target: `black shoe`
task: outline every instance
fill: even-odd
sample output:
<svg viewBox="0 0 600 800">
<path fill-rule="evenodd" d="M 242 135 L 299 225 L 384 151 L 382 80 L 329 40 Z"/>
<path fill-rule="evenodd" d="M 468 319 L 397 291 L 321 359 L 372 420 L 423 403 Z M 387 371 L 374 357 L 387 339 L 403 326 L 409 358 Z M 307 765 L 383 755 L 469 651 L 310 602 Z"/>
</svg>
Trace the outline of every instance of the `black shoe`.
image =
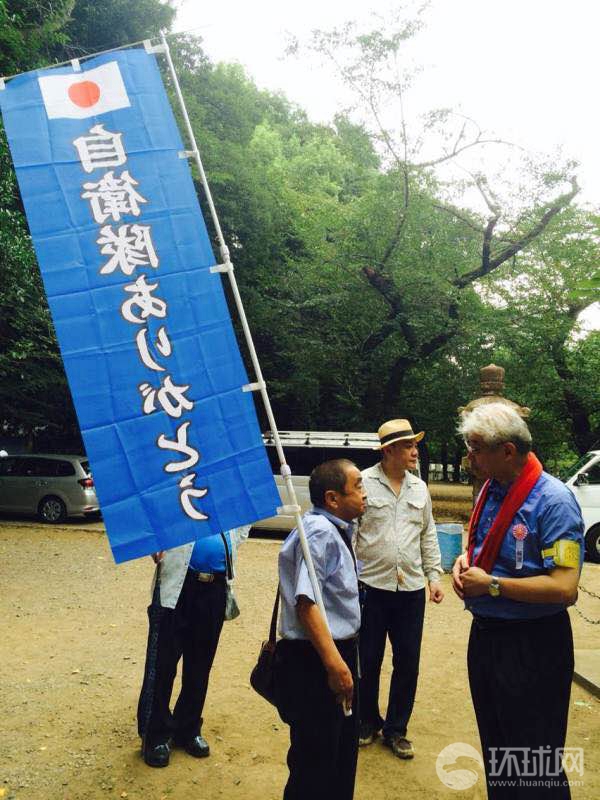
<svg viewBox="0 0 600 800">
<path fill-rule="evenodd" d="M 197 758 L 209 757 L 210 753 L 210 749 L 208 744 L 204 738 L 200 735 L 197 736 L 185 743 L 183 747 L 187 753 Z"/>
<path fill-rule="evenodd" d="M 142 755 L 146 764 L 152 767 L 165 767 L 169 765 L 170 752 L 169 743 L 160 743 L 152 747 L 146 746 L 144 742 L 142 745 Z"/>
<path fill-rule="evenodd" d="M 373 743 L 377 735 L 377 733 L 373 725 L 365 722 L 361 722 L 359 729 L 359 746 L 366 746 Z"/>
<path fill-rule="evenodd" d="M 397 757 L 404 760 L 412 759 L 414 756 L 414 750 L 412 744 L 412 742 L 404 737 L 397 734 L 393 734 L 390 736 L 384 738 L 384 745 L 390 748 Z"/>
</svg>

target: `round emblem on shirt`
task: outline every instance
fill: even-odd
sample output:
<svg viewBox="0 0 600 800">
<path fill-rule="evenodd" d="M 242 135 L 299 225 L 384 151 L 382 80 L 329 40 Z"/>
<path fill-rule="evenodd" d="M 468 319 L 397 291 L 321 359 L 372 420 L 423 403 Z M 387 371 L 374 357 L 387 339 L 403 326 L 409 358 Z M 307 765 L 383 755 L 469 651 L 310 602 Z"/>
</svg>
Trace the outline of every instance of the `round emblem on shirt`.
<svg viewBox="0 0 600 800">
<path fill-rule="evenodd" d="M 514 538 L 519 541 L 523 541 L 529 533 L 527 527 L 522 523 L 516 523 L 512 529 L 512 533 Z"/>
</svg>

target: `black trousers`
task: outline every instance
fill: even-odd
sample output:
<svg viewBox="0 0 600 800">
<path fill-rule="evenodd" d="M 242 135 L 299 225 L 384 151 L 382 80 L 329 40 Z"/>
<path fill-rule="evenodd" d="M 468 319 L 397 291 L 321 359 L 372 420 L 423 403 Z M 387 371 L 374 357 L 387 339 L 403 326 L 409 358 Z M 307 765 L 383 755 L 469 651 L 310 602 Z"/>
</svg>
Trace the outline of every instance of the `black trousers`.
<svg viewBox="0 0 600 800">
<path fill-rule="evenodd" d="M 210 583 L 203 583 L 194 578 L 192 571 L 188 571 L 175 609 L 162 608 L 157 603 L 157 591 L 148 612 L 150 622 L 144 679 L 138 705 L 138 732 L 144 739 L 145 745 L 151 747 L 172 739 L 183 745 L 201 732 L 202 714 L 208 686 L 209 675 L 217 648 L 225 613 L 226 586 L 224 578 Z M 181 691 L 172 714 L 169 706 L 178 663 L 183 656 Z"/>
<path fill-rule="evenodd" d="M 425 588 L 414 591 L 388 591 L 362 585 L 362 621 L 360 635 L 360 656 L 361 676 L 360 687 L 361 709 L 361 722 L 371 725 L 376 730 L 383 728 L 384 737 L 395 735 L 405 736 L 415 700 L 418 676 L 425 607 Z M 393 657 L 393 667 L 385 722 L 379 711 L 380 676 L 386 641 L 389 635 Z"/>
<path fill-rule="evenodd" d="M 568 783 L 560 763 L 560 749 L 564 747 L 574 663 L 572 635 L 568 612 L 564 612 L 540 619 L 505 624 L 492 620 L 473 620 L 468 649 L 468 667 L 470 688 L 478 725 L 488 784 L 488 797 L 493 800 L 512 800 L 542 798 L 569 799 L 570 795 Z"/>
<path fill-rule="evenodd" d="M 341 706 L 328 686 L 326 672 L 316 651 L 309 641 L 280 640 L 277 646 L 277 676 L 280 701 L 278 708 L 281 717 L 290 727 L 290 746 L 287 758 L 289 776 L 284 792 L 284 800 L 353 800 L 358 744 L 359 709 L 357 670 L 357 640 L 337 641 L 336 645 L 353 676 L 355 688 L 351 716 L 345 717 Z"/>
</svg>

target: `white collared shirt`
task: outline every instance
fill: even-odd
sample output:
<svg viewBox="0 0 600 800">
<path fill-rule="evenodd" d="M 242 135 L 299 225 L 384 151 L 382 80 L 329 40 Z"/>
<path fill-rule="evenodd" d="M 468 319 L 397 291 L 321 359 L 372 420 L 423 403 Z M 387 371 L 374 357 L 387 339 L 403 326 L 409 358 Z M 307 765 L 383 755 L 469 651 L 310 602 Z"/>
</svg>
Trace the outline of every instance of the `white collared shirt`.
<svg viewBox="0 0 600 800">
<path fill-rule="evenodd" d="M 432 511 L 431 499 L 426 484 L 407 470 L 398 496 L 394 491 L 380 463 L 362 472 L 363 484 L 367 494 L 367 508 L 360 520 L 356 542 L 356 554 L 360 564 L 360 580 L 369 586 L 390 591 L 413 591 L 424 588 L 426 581 L 437 581 L 442 573 L 440 551 Z"/>
</svg>

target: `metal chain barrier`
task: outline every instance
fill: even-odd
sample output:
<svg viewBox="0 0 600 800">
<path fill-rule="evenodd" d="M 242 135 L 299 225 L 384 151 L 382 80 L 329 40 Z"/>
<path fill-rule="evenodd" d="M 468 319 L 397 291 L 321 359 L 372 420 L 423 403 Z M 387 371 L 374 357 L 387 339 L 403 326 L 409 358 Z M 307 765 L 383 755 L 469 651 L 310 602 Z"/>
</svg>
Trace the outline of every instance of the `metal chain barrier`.
<svg viewBox="0 0 600 800">
<path fill-rule="evenodd" d="M 588 595 L 596 599 L 600 599 L 600 595 L 593 592 L 587 589 L 583 586 L 579 584 L 578 589 Z"/>
<path fill-rule="evenodd" d="M 597 620 L 591 619 L 584 614 L 575 604 L 573 607 L 576 612 L 587 622 L 594 625 L 600 625 L 600 619 Z M 579 585 L 578 589 L 582 592 L 589 596 L 600 600 L 600 595 L 593 592 L 587 589 L 583 586 Z"/>
</svg>

